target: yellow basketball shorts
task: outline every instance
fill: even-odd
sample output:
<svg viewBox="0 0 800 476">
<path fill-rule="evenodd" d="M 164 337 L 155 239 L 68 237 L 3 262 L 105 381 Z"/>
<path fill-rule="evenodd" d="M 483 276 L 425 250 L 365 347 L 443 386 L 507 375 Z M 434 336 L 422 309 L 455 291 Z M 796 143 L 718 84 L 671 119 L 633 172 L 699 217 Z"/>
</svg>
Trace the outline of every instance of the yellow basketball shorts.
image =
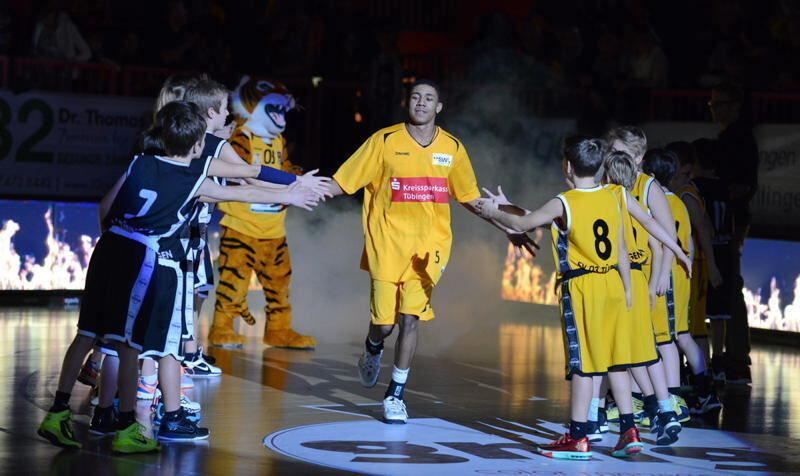
<svg viewBox="0 0 800 476">
<path fill-rule="evenodd" d="M 615 334 L 620 317 L 626 310 L 623 285 L 617 272 L 602 273 L 591 273 L 564 281 L 560 285 L 560 304 L 565 352 L 566 374 L 567 380 L 576 374 L 582 376 L 602 375 L 617 364 L 614 360 Z"/>
<path fill-rule="evenodd" d="M 404 282 L 394 282 L 382 281 L 372 279 L 371 284 L 370 305 L 371 323 L 377 325 L 393 325 L 397 323 L 399 314 L 405 314 L 417 316 L 420 320 L 425 321 L 433 319 L 435 315 L 431 305 L 431 297 L 434 285 L 430 281 L 412 280 Z"/>
<path fill-rule="evenodd" d="M 614 334 L 613 364 L 611 370 L 655 364 L 658 360 L 652 322 L 650 315 L 650 306 L 648 282 L 642 270 L 631 269 L 632 303 L 631 308 L 622 313 Z"/>
<path fill-rule="evenodd" d="M 655 305 L 651 314 L 651 318 L 656 341 L 657 345 L 664 345 L 675 341 L 676 336 L 675 307 L 674 293 L 672 279 L 670 277 L 670 285 L 665 295 L 656 297 Z"/>
<path fill-rule="evenodd" d="M 685 271 L 681 267 L 674 266 L 672 273 L 673 294 L 674 300 L 675 328 L 675 332 L 674 337 L 677 338 L 677 335 L 689 333 L 689 320 L 691 289 L 691 281 L 686 275 Z"/>
<path fill-rule="evenodd" d="M 705 258 L 694 259 L 692 269 L 690 306 L 689 313 L 689 331 L 693 337 L 708 337 L 709 333 L 706 321 L 707 298 L 709 283 L 708 279 L 707 264 Z"/>
</svg>

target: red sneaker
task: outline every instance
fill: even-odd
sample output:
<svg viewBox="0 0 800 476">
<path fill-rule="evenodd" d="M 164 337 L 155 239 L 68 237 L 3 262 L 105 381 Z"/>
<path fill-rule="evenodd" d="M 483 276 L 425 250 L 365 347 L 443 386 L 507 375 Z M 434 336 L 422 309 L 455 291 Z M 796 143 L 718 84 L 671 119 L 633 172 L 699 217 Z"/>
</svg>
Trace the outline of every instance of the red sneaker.
<svg viewBox="0 0 800 476">
<path fill-rule="evenodd" d="M 621 434 L 617 444 L 612 453 L 613 456 L 618 457 L 630 457 L 641 451 L 644 446 L 640 439 L 638 429 L 634 427 Z"/>
<path fill-rule="evenodd" d="M 577 439 L 572 439 L 568 432 L 563 437 L 549 444 L 539 446 L 538 451 L 542 455 L 553 458 L 559 459 L 587 460 L 592 458 L 592 454 L 588 437 Z"/>
</svg>

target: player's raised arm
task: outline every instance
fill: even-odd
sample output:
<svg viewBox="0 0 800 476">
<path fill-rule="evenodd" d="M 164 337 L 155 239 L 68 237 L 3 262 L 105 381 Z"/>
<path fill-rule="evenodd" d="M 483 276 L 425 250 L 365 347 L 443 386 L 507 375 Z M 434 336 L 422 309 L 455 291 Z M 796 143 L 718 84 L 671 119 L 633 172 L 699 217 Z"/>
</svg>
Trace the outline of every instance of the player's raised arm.
<svg viewBox="0 0 800 476">
<path fill-rule="evenodd" d="M 669 234 L 671 238 L 675 239 L 677 235 L 675 227 L 675 223 L 668 203 L 665 194 L 660 186 L 653 186 L 649 188 L 648 202 L 653 217 Z M 670 249 L 663 249 L 663 253 L 661 257 L 662 263 L 660 274 L 656 275 L 657 279 L 657 288 L 659 295 L 663 295 L 669 286 L 669 275 L 674 254 Z"/>
<path fill-rule="evenodd" d="M 666 230 L 644 210 L 638 202 L 630 197 L 629 193 L 625 190 L 625 197 L 628 209 L 632 217 L 643 226 L 650 236 L 662 243 L 674 253 L 679 263 L 686 271 L 688 277 L 691 277 L 691 269 L 692 263 L 677 243 L 673 236 Z"/>
<path fill-rule="evenodd" d="M 535 251 L 541 247 L 526 233 L 521 233 L 502 225 L 496 220 L 484 217 L 482 217 L 475 207 L 474 200 L 469 202 L 463 202 L 462 204 L 466 209 L 482 218 L 496 228 L 505 233 L 508 239 L 515 247 L 527 250 L 533 257 L 537 256 Z M 496 201 L 500 205 L 511 205 L 511 203 L 504 194 L 501 187 L 499 185 L 496 194 L 485 188 L 482 189 L 489 199 Z"/>
<path fill-rule="evenodd" d="M 199 188 L 197 194 L 202 201 L 209 202 L 230 201 L 250 203 L 274 203 L 294 206 L 311 211 L 318 202 L 317 195 L 306 188 L 298 185 L 291 186 L 284 191 L 275 191 L 256 186 L 248 185 L 236 187 L 227 187 L 219 185 L 207 178 Z"/>
<path fill-rule="evenodd" d="M 316 169 L 300 176 L 295 175 L 272 167 L 248 164 L 236 154 L 235 150 L 229 144 L 225 144 L 218 158 L 213 159 L 208 171 L 209 176 L 228 178 L 256 179 L 265 182 L 281 185 L 288 185 L 298 181 L 306 188 L 310 189 L 322 197 L 327 195 L 327 184 L 331 178 L 315 176 L 319 169 Z"/>
<path fill-rule="evenodd" d="M 483 217 L 496 220 L 501 225 L 518 232 L 526 232 L 541 226 L 547 225 L 557 218 L 562 217 L 564 213 L 564 206 L 560 199 L 556 198 L 552 199 L 542 207 L 532 212 L 513 205 L 501 205 L 493 200 L 484 198 L 480 198 L 475 200 L 472 204 Z"/>
</svg>

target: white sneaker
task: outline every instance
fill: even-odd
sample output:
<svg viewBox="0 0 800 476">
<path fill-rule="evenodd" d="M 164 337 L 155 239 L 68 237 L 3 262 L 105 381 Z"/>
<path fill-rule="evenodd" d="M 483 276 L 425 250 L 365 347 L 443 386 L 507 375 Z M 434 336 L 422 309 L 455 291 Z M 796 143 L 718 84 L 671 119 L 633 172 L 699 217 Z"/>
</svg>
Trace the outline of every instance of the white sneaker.
<svg viewBox="0 0 800 476">
<path fill-rule="evenodd" d="M 380 371 L 380 360 L 383 353 L 383 350 L 374 355 L 365 350 L 364 351 L 358 362 L 359 377 L 363 386 L 369 388 L 376 386 Z"/>
<path fill-rule="evenodd" d="M 191 376 L 193 378 L 212 377 L 219 376 L 223 373 L 221 369 L 208 363 L 203 357 L 201 352 L 198 352 L 198 356 L 196 360 L 192 361 L 186 360 L 184 362 L 185 367 L 192 372 Z"/>
<path fill-rule="evenodd" d="M 392 424 L 405 424 L 407 419 L 407 410 L 404 401 L 392 396 L 390 396 L 385 398 L 383 402 L 384 412 L 384 422 Z"/>
<path fill-rule="evenodd" d="M 180 400 L 181 406 L 191 413 L 196 413 L 201 411 L 201 405 L 197 402 L 191 400 L 185 394 L 181 394 L 181 398 Z"/>
</svg>

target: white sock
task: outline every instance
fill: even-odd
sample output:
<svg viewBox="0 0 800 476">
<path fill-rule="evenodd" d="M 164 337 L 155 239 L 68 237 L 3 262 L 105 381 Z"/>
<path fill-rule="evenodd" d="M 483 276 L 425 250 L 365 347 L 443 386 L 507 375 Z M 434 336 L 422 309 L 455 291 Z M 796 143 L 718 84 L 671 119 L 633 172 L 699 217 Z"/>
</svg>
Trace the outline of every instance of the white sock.
<svg viewBox="0 0 800 476">
<path fill-rule="evenodd" d="M 673 411 L 672 406 L 672 402 L 671 398 L 667 398 L 669 399 L 662 400 L 658 400 L 658 404 L 660 412 L 666 412 Z"/>
<path fill-rule="evenodd" d="M 403 370 L 399 369 L 395 366 L 393 366 L 392 376 L 392 380 L 399 384 L 405 384 L 407 380 L 408 374 L 411 368 Z"/>
<path fill-rule="evenodd" d="M 598 422 L 598 415 L 600 400 L 599 398 L 592 398 L 590 404 L 588 415 L 588 421 Z"/>
</svg>

